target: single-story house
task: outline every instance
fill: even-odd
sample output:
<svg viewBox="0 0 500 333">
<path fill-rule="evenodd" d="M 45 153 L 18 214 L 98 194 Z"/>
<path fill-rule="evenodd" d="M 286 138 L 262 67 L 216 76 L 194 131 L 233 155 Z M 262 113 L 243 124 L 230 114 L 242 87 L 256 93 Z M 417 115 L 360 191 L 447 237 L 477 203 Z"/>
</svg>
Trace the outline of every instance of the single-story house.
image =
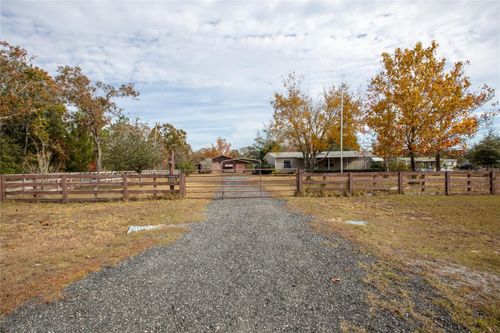
<svg viewBox="0 0 500 333">
<path fill-rule="evenodd" d="M 304 169 L 305 165 L 303 155 L 301 152 L 270 152 L 265 155 L 264 159 L 277 170 L 296 169 Z M 354 170 L 358 170 L 369 169 L 372 165 L 374 156 L 370 153 L 366 152 L 349 151 L 345 151 L 342 153 L 343 167 L 345 171 Z M 317 155 L 317 170 L 326 171 L 336 171 L 340 170 L 341 156 L 341 151 L 331 151 L 329 152 L 322 152 Z"/>
<path fill-rule="evenodd" d="M 415 157 L 416 167 L 417 170 L 428 171 L 436 171 L 436 157 Z M 457 159 L 449 159 L 441 158 L 441 170 L 443 171 L 450 170 L 454 170 L 457 166 Z M 410 157 L 396 157 L 397 162 L 404 162 L 409 168 L 411 164 Z"/>
</svg>

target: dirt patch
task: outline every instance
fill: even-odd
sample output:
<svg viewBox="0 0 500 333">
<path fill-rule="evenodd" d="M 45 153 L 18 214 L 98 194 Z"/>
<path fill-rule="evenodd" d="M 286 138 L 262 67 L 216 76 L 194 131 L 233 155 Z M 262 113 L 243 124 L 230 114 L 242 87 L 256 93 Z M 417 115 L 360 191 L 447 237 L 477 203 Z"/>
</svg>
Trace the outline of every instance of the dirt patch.
<svg viewBox="0 0 500 333">
<path fill-rule="evenodd" d="M 415 260 L 409 263 L 409 264 L 421 270 L 431 272 L 443 282 L 448 284 L 452 287 L 457 289 L 464 288 L 468 288 L 475 291 L 464 295 L 469 301 L 478 301 L 478 297 L 482 295 L 490 295 L 498 301 L 500 301 L 500 276 L 489 272 L 481 271 L 474 271 L 464 266 L 447 262 L 442 260 L 431 261 L 429 260 Z"/>
</svg>

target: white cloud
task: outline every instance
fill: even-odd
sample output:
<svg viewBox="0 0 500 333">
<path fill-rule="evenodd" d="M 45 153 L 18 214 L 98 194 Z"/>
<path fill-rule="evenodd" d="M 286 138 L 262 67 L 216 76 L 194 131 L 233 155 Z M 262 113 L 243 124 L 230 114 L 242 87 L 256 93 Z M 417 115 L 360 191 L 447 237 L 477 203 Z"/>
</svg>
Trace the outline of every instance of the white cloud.
<svg viewBox="0 0 500 333">
<path fill-rule="evenodd" d="M 93 78 L 116 83 L 126 81 L 137 82 L 142 94 L 141 101 L 122 101 L 126 111 L 149 121 L 168 121 L 185 128 L 195 147 L 207 145 L 218 136 L 225 136 L 236 146 L 249 145 L 258 127 L 270 118 L 272 112 L 269 102 L 274 90 L 279 89 L 281 78 L 292 70 L 305 76 L 304 86 L 313 94 L 326 85 L 339 82 L 341 68 L 354 89 L 364 89 L 368 80 L 379 68 L 380 54 L 398 47 L 411 47 L 419 40 L 428 43 L 435 38 L 440 44 L 439 55 L 453 61 L 468 59 L 472 62 L 467 71 L 476 87 L 484 83 L 500 90 L 500 4 L 496 2 L 390 2 L 257 2 L 251 3 L 211 2 L 113 1 L 100 2 L 88 1 L 5 1 L 1 3 L 1 38 L 24 47 L 38 58 L 37 62 L 52 72 L 60 65 L 79 65 Z"/>
</svg>

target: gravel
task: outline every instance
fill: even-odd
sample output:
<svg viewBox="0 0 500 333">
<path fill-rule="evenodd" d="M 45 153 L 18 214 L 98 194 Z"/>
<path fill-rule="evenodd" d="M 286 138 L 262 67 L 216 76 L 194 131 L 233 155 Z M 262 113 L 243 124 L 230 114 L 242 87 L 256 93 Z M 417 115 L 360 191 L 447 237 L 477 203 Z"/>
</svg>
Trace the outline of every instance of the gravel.
<svg viewBox="0 0 500 333">
<path fill-rule="evenodd" d="M 356 251 L 352 244 L 339 237 L 326 238 L 312 230 L 306 216 L 289 212 L 281 200 L 256 198 L 216 200 L 209 205 L 207 222 L 191 225 L 191 231 L 172 245 L 153 248 L 112 268 L 105 268 L 68 287 L 63 300 L 48 304 L 28 303 L 4 319 L 0 326 L 2 332 L 262 332 L 325 332 L 340 331 L 341 323 L 362 327 L 371 332 L 404 332 L 412 329 L 406 322 L 388 313 L 371 314 L 365 300 L 366 285 L 362 281 L 364 273 L 357 264 L 371 259 Z"/>
</svg>

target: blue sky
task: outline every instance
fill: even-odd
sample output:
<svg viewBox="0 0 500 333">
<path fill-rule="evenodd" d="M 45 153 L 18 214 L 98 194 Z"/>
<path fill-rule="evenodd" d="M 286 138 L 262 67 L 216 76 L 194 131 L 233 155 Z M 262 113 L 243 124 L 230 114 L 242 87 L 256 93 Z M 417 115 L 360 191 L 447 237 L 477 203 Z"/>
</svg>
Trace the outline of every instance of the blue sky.
<svg viewBox="0 0 500 333">
<path fill-rule="evenodd" d="M 1 0 L 0 37 L 12 44 L 21 45 L 38 58 L 35 62 L 53 74 L 58 65 L 79 65 L 92 78 L 112 83 L 134 82 L 141 95 L 139 101 L 124 100 L 120 103 L 131 118 L 138 117 L 150 123 L 168 122 L 187 131 L 189 141 L 195 149 L 211 144 L 218 136 L 225 137 L 237 148 L 250 144 L 259 128 L 270 120 L 272 113 L 270 102 L 274 91 L 280 89 L 282 78 L 292 71 L 304 76 L 304 88 L 312 94 L 319 94 L 325 86 L 340 83 L 342 71 L 353 89 L 363 91 L 368 81 L 380 68 L 380 53 L 393 51 L 397 47 L 411 47 L 419 40 L 427 44 L 434 39 L 440 44 L 439 56 L 445 57 L 451 62 L 468 59 L 471 63 L 466 70 L 476 88 L 485 83 L 499 91 L 500 87 L 500 1 L 436 1 L 414 2 L 405 1 L 287 2 L 266 1 L 244 2 L 88 1 L 11 1 Z M 500 119 L 494 127 L 500 128 Z"/>
</svg>

